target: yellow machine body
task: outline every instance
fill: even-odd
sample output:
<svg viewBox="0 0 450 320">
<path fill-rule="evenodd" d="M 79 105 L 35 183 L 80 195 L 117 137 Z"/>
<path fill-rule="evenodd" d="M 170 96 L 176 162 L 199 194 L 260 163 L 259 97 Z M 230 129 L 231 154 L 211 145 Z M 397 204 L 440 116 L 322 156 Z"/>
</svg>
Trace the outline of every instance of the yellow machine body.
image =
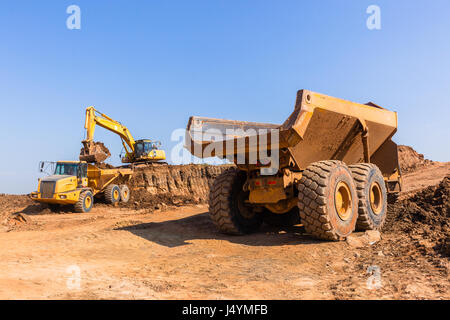
<svg viewBox="0 0 450 320">
<path fill-rule="evenodd" d="M 301 89 L 297 94 L 294 110 L 282 125 L 274 124 L 218 119 L 192 116 L 187 125 L 185 146 L 192 154 L 200 158 L 215 156 L 233 161 L 240 170 L 248 171 L 248 179 L 245 188 L 249 193 L 248 204 L 263 205 L 273 212 L 278 213 L 287 212 L 297 204 L 292 187 L 300 180 L 304 169 L 314 162 L 326 160 L 340 160 L 349 165 L 363 162 L 377 164 L 384 177 L 388 192 L 398 192 L 401 188 L 401 174 L 398 162 L 397 146 L 391 139 L 397 130 L 397 113 L 383 108 L 372 103 L 361 104 Z M 260 158 L 260 154 L 269 154 L 275 151 L 279 154 L 276 173 L 272 175 L 261 175 L 259 170 L 272 164 L 264 164 L 267 159 Z M 275 139 L 273 131 L 277 133 L 276 151 L 270 142 Z M 208 131 L 216 133 L 208 135 Z"/>
<path fill-rule="evenodd" d="M 37 191 L 30 193 L 31 199 L 40 202 L 52 204 L 73 204 L 77 203 L 81 192 L 87 190 L 91 191 L 93 195 L 100 193 L 110 184 L 119 181 L 128 181 L 132 174 L 132 170 L 128 168 L 123 168 L 101 169 L 94 165 L 86 163 L 85 161 L 57 161 L 54 174 L 40 179 L 39 178 Z M 58 171 L 58 168 L 72 166 L 80 171 L 73 175 Z"/>
<path fill-rule="evenodd" d="M 164 150 L 158 149 L 160 142 L 147 139 L 135 140 L 128 128 L 117 121 L 98 111 L 93 106 L 89 106 L 86 110 L 85 126 L 86 132 L 86 139 L 82 141 L 83 147 L 80 154 L 80 160 L 94 163 L 101 162 L 110 156 L 109 152 L 102 144 L 94 143 L 94 135 L 96 126 L 98 125 L 120 136 L 125 151 L 125 155 L 122 159 L 122 163 L 151 162 L 155 162 L 167 159 L 166 158 Z"/>
</svg>

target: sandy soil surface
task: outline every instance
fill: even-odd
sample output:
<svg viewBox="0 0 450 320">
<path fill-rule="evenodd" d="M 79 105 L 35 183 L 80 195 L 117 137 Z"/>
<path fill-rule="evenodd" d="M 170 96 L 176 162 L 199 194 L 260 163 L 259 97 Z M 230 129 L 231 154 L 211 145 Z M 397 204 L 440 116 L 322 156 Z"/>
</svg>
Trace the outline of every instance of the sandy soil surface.
<svg viewBox="0 0 450 320">
<path fill-rule="evenodd" d="M 450 163 L 430 163 L 404 176 L 404 192 L 396 205 L 390 206 L 389 220 L 380 240 L 376 233 L 356 233 L 344 242 L 328 242 L 316 240 L 305 233 L 301 225 L 281 229 L 264 225 L 260 233 L 244 236 L 227 236 L 218 233 L 209 218 L 207 206 L 202 204 L 159 207 L 151 210 L 131 207 L 113 207 L 98 203 L 89 214 L 77 214 L 66 210 L 56 213 L 21 196 L 0 195 L 0 207 L 3 213 L 0 229 L 0 299 L 277 299 L 450 299 L 448 242 L 449 238 L 448 180 L 442 178 L 450 174 Z"/>
</svg>

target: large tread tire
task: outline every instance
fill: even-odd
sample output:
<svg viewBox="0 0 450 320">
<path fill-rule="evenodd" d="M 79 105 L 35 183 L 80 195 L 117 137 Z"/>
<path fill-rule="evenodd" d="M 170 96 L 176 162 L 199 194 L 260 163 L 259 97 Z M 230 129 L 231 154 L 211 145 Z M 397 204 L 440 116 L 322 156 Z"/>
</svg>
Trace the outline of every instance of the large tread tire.
<svg viewBox="0 0 450 320">
<path fill-rule="evenodd" d="M 272 212 L 268 210 L 265 210 L 263 214 L 264 218 L 264 222 L 268 224 L 269 225 L 279 227 L 289 227 L 298 224 L 300 224 L 300 216 L 298 207 L 295 207 L 288 212 L 281 214 L 277 214 Z"/>
<path fill-rule="evenodd" d="M 350 165 L 349 167 L 352 172 L 353 177 L 357 189 L 358 199 L 358 218 L 356 228 L 361 231 L 368 230 L 381 230 L 386 220 L 387 212 L 387 191 L 384 179 L 382 174 L 378 167 L 374 164 L 368 163 L 359 163 L 361 164 Z M 377 183 L 381 192 L 378 212 L 377 215 L 371 205 L 370 196 L 370 190 L 373 183 Z"/>
<path fill-rule="evenodd" d="M 110 204 L 115 204 L 120 201 L 120 189 L 118 185 L 114 184 L 109 184 L 105 189 L 104 193 L 105 201 Z"/>
<path fill-rule="evenodd" d="M 306 232 L 319 239 L 336 241 L 343 240 L 354 231 L 356 225 L 358 204 L 356 190 L 350 170 L 343 162 L 335 160 L 321 161 L 310 164 L 303 172 L 299 185 L 298 204 L 301 220 Z M 335 203 L 335 198 L 336 188 L 341 182 L 345 183 L 348 189 L 349 196 L 348 217 L 344 220 L 338 214 Z"/>
<path fill-rule="evenodd" d="M 397 192 L 392 192 L 387 194 L 387 200 L 388 204 L 394 205 L 393 204 L 397 203 L 399 197 L 399 193 Z"/>
<path fill-rule="evenodd" d="M 212 220 L 221 233 L 233 235 L 241 235 L 251 233 L 258 230 L 262 223 L 262 215 L 252 210 L 251 207 L 243 207 L 241 199 L 249 196 L 241 189 L 246 180 L 246 173 L 235 168 L 229 168 L 216 178 L 210 191 L 209 200 L 209 212 Z M 246 212 L 248 218 L 244 217 L 241 212 L 243 210 L 250 210 Z"/>
<path fill-rule="evenodd" d="M 74 208 L 75 212 L 81 213 L 85 213 L 89 212 L 92 208 L 94 203 L 94 200 L 92 192 L 88 190 L 89 191 L 85 191 L 81 192 L 78 201 L 74 204 Z M 89 200 L 86 198 L 90 198 L 90 201 L 86 201 Z"/>
<path fill-rule="evenodd" d="M 127 203 L 129 201 L 130 197 L 130 191 L 127 185 L 124 184 L 119 186 L 120 190 L 120 201 L 124 203 Z"/>
<path fill-rule="evenodd" d="M 53 204 L 48 204 L 49 209 L 54 213 L 58 213 L 59 212 L 61 208 L 59 204 L 55 204 L 51 203 Z"/>
</svg>

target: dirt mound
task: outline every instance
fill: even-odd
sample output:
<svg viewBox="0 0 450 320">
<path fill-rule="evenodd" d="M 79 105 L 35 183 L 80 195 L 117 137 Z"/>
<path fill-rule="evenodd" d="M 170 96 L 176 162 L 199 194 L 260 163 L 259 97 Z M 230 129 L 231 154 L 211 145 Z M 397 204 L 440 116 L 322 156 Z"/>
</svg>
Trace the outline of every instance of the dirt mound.
<svg viewBox="0 0 450 320">
<path fill-rule="evenodd" d="M 26 195 L 16 195 L 0 194 L 0 207 L 2 212 L 3 212 L 16 209 L 17 207 L 26 206 L 32 203 L 33 201 Z"/>
<path fill-rule="evenodd" d="M 432 161 L 424 158 L 424 155 L 419 153 L 415 151 L 412 147 L 403 145 L 399 145 L 398 148 L 399 161 L 401 170 L 403 174 L 411 172 L 423 167 L 435 163 Z"/>
<path fill-rule="evenodd" d="M 35 203 L 26 195 L 12 195 L 0 194 L 0 226 L 1 226 L 9 230 L 13 227 L 30 221 L 29 217 L 21 212 L 25 208 Z"/>
<path fill-rule="evenodd" d="M 202 165 L 165 165 L 163 166 L 152 166 L 145 168 L 140 168 L 136 170 L 129 184 L 132 191 L 130 202 L 126 205 L 139 209 L 144 208 L 153 209 L 158 209 L 168 205 L 174 205 L 178 206 L 186 204 L 206 203 L 208 199 L 209 189 L 216 177 L 226 169 L 229 165 L 218 166 Z"/>
<path fill-rule="evenodd" d="M 95 166 L 101 169 L 111 169 L 115 168 L 114 166 L 107 163 L 102 162 L 100 163 L 96 163 Z"/>
<path fill-rule="evenodd" d="M 428 249 L 432 249 L 446 256 L 450 256 L 450 230 L 449 226 L 450 204 L 450 176 L 446 176 L 438 185 L 428 187 L 391 206 L 390 205 L 389 220 L 386 227 L 386 231 L 391 232 L 403 231 L 410 235 L 413 239 L 417 240 L 417 244 L 424 247 L 425 251 Z"/>
</svg>

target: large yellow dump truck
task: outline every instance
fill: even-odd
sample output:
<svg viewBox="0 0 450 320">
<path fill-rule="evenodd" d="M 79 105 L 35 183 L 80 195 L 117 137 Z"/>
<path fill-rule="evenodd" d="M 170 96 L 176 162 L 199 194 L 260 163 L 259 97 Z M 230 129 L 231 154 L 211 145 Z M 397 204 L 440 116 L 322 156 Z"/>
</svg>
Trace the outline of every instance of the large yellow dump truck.
<svg viewBox="0 0 450 320">
<path fill-rule="evenodd" d="M 37 191 L 30 194 L 31 199 L 39 202 L 48 203 L 52 209 L 57 210 L 59 205 L 73 205 L 76 212 L 88 212 L 92 209 L 94 202 L 94 197 L 103 197 L 106 203 L 115 204 L 120 201 L 124 202 L 128 202 L 130 195 L 130 191 L 126 183 L 128 182 L 132 175 L 132 170 L 128 168 L 101 168 L 95 165 L 89 164 L 83 161 L 59 161 L 55 163 L 41 162 L 40 167 L 42 173 L 46 168 L 54 166 L 54 169 L 49 176 L 39 179 Z"/>
<path fill-rule="evenodd" d="M 343 240 L 355 230 L 380 230 L 386 220 L 388 196 L 394 196 L 401 189 L 401 179 L 398 161 L 397 145 L 391 140 L 397 129 L 397 114 L 372 103 L 360 104 L 301 89 L 298 94 L 294 110 L 285 122 L 280 125 L 196 117 L 191 117 L 188 122 L 185 147 L 194 155 L 201 158 L 214 156 L 232 161 L 237 165 L 217 177 L 210 191 L 209 206 L 211 218 L 221 232 L 232 234 L 242 234 L 256 231 L 264 220 L 271 224 L 287 226 L 301 222 L 307 232 L 318 238 L 330 240 Z"/>
</svg>

